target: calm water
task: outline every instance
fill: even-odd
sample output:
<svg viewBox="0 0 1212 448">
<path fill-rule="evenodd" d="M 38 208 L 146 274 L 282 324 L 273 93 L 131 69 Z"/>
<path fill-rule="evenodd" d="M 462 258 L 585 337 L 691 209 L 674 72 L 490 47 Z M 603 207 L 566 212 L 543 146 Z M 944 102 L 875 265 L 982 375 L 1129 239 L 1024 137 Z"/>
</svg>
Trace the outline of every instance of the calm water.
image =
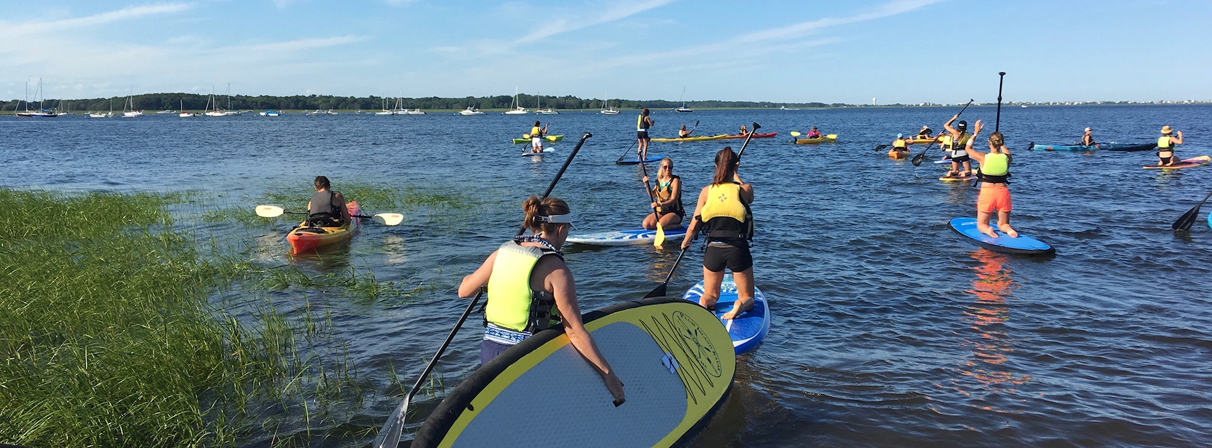
<svg viewBox="0 0 1212 448">
<path fill-rule="evenodd" d="M 1151 153 L 1031 153 L 1026 143 L 1070 143 L 1091 125 L 1099 141 L 1151 141 L 1165 123 L 1186 133 L 1181 157 L 1212 153 L 1205 136 L 1212 135 L 1212 106 L 1005 108 L 1000 125 L 1015 156 L 1012 221 L 1020 232 L 1047 240 L 1059 249 L 1055 259 L 1010 257 L 978 249 L 949 230 L 948 219 L 973 215 L 977 189 L 937 181 L 943 168 L 891 160 L 871 148 L 927 124 L 938 131 L 956 108 L 851 110 L 656 112 L 654 136 L 670 136 L 680 124 L 701 121 L 696 134 L 727 133 L 755 120 L 779 138 L 753 141 L 744 155 L 741 175 L 756 187 L 755 276 L 771 303 L 774 323 L 765 345 L 740 359 L 733 395 L 695 444 L 706 446 L 1206 446 L 1212 434 L 1212 269 L 1208 264 L 1212 233 L 1202 218 L 1188 235 L 1171 232 L 1169 225 L 1212 189 L 1212 167 L 1164 172 L 1139 168 L 1156 160 Z M 183 206 L 181 225 L 247 246 L 246 254 L 267 265 L 292 265 L 314 274 L 359 269 L 381 280 L 434 288 L 412 296 L 359 302 L 331 290 L 294 288 L 269 293 L 288 313 L 304 304 L 331 314 L 335 338 L 347 341 L 350 363 L 368 384 L 363 400 L 334 411 L 309 434 L 316 446 L 356 446 L 370 441 L 346 433 L 380 425 L 400 399 L 389 380 L 392 365 L 410 386 L 466 304 L 452 293 L 459 280 L 514 231 L 523 197 L 542 192 L 582 132 L 594 133 L 553 193 L 569 201 L 582 232 L 634 227 L 648 210 L 637 167 L 613 164 L 633 140 L 634 114 L 574 113 L 540 118 L 568 137 L 543 159 L 522 158 L 508 140 L 528 130 L 536 116 L 371 116 L 281 117 L 89 119 L 78 116 L 45 121 L 0 117 L 0 156 L 6 161 L 1 186 L 75 190 L 201 191 L 202 200 L 249 210 L 269 192 L 297 191 L 303 204 L 313 175 L 326 174 L 335 182 L 465 193 L 473 208 L 445 217 L 440 210 L 414 209 L 402 227 L 365 227 L 349 246 L 313 259 L 287 260 L 287 219 L 260 226 L 229 222 L 194 224 Z M 676 255 L 673 246 L 567 250 L 585 311 L 644 295 L 660 281 Z M 688 207 L 710 176 L 711 158 L 724 142 L 653 144 L 650 153 L 671 155 L 686 185 Z M 478 315 L 465 326 L 437 370 L 449 389 L 478 364 Z M 699 280 L 701 253 L 696 244 L 669 286 L 677 295 Z M 841 135 L 836 145 L 789 145 L 787 132 L 812 126 Z M 414 431 L 442 397 L 420 394 L 408 432 Z M 994 121 L 994 107 L 968 109 L 964 119 Z M 303 422 L 276 431 L 304 432 Z M 391 211 L 362 200 L 366 211 Z"/>
</svg>

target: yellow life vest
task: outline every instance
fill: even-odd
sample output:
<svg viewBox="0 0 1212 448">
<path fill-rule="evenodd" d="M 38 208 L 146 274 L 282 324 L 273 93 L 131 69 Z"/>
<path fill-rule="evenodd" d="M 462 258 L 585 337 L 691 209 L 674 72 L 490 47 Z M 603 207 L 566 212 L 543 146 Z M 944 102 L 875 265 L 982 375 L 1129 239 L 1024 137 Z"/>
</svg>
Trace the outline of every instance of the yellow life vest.
<svg viewBox="0 0 1212 448">
<path fill-rule="evenodd" d="M 941 142 L 941 147 L 947 150 L 951 150 L 953 145 L 953 140 L 950 134 L 946 134 L 943 138 Z"/>
<path fill-rule="evenodd" d="M 1163 151 L 1172 151 L 1171 136 L 1163 136 L 1158 139 L 1157 144 L 1158 148 Z"/>
<path fill-rule="evenodd" d="M 708 187 L 707 199 L 702 209 L 697 211 L 699 218 L 704 224 L 703 230 L 709 237 L 732 238 L 751 238 L 753 233 L 752 224 L 752 218 L 749 208 L 740 198 L 741 185 L 736 183 L 713 184 Z"/>
<path fill-rule="evenodd" d="M 532 291 L 530 284 L 533 268 L 543 256 L 557 253 L 551 249 L 526 246 L 511 241 L 505 243 L 499 248 L 488 283 L 488 299 L 485 309 L 485 320 L 496 326 L 515 331 L 536 331 L 559 325 L 560 317 L 552 296 L 544 291 Z"/>
<path fill-rule="evenodd" d="M 1008 172 L 1008 168 L 1009 160 L 1007 154 L 997 153 L 990 153 L 985 156 L 984 161 L 981 167 L 981 172 L 986 175 L 993 176 L 1005 176 Z"/>
<path fill-rule="evenodd" d="M 893 147 L 898 149 L 902 149 L 906 148 L 906 141 L 903 139 L 899 138 L 893 143 Z"/>
<path fill-rule="evenodd" d="M 648 128 L 644 120 L 646 117 L 642 114 L 637 117 L 637 123 L 636 127 L 637 131 L 647 131 Z"/>
<path fill-rule="evenodd" d="M 534 126 L 530 132 L 529 136 L 532 138 L 541 137 L 541 133 L 542 131 L 540 127 L 538 126 Z"/>
</svg>

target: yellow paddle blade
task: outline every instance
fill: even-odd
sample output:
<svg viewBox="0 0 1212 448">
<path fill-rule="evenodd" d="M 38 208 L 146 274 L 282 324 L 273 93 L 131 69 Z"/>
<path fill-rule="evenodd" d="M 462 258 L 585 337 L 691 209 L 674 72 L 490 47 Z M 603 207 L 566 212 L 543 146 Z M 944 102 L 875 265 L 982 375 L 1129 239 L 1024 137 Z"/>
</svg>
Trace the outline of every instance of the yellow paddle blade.
<svg viewBox="0 0 1212 448">
<path fill-rule="evenodd" d="M 524 134 L 523 133 L 522 138 L 530 138 L 530 134 Z"/>
<path fill-rule="evenodd" d="M 835 139 L 837 138 L 837 134 L 828 134 L 826 137 L 830 139 Z"/>
<path fill-rule="evenodd" d="M 393 226 L 400 224 L 404 217 L 402 214 L 396 213 L 381 213 L 373 216 L 372 221 L 382 225 Z"/>
<path fill-rule="evenodd" d="M 280 207 L 269 205 L 258 205 L 255 210 L 257 215 L 261 217 L 270 218 L 281 216 L 285 211 Z"/>
<path fill-rule="evenodd" d="M 792 131 L 791 130 L 790 135 L 794 137 L 798 137 L 803 134 L 797 131 Z"/>
<path fill-rule="evenodd" d="M 657 232 L 654 241 L 654 246 L 661 247 L 664 243 L 666 239 L 665 234 L 662 227 L 658 221 L 657 226 Z"/>
</svg>

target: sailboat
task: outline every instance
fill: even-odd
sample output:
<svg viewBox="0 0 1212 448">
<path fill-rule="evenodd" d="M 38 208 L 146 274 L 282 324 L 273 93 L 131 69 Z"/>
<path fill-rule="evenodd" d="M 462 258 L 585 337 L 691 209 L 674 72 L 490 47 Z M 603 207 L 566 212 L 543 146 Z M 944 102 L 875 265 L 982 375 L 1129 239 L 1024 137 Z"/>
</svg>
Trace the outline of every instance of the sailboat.
<svg viewBox="0 0 1212 448">
<path fill-rule="evenodd" d="M 180 111 L 178 115 L 183 118 L 193 117 L 197 117 L 199 115 L 195 113 L 186 112 L 183 107 L 183 100 L 179 100 L 180 102 Z"/>
<path fill-rule="evenodd" d="M 520 115 L 528 113 L 526 109 L 519 104 L 518 99 L 518 89 L 515 85 L 515 94 L 513 98 L 513 102 L 511 104 L 511 109 L 503 113 L 505 114 L 510 115 Z"/>
<path fill-rule="evenodd" d="M 132 87 L 132 93 L 128 97 L 127 101 L 124 107 L 123 117 L 131 118 L 136 117 L 142 116 L 143 112 L 140 110 L 136 110 L 133 106 L 133 85 Z"/>
<path fill-rule="evenodd" d="M 537 114 L 547 115 L 551 115 L 558 114 L 558 112 L 549 107 L 548 109 L 541 109 L 541 93 L 538 96 L 538 105 L 535 112 Z"/>
<path fill-rule="evenodd" d="M 427 113 L 423 111 L 422 112 L 419 108 L 415 108 L 411 110 L 407 109 L 406 108 L 404 113 L 408 115 L 424 115 Z"/>
<path fill-rule="evenodd" d="M 684 98 L 685 94 L 685 88 L 684 86 L 682 97 L 682 105 L 678 108 L 674 110 L 677 112 L 693 112 L 693 109 L 686 107 Z"/>
<path fill-rule="evenodd" d="M 87 115 L 91 118 L 108 118 L 113 117 L 112 106 L 112 97 L 110 100 L 110 108 L 109 113 L 93 113 L 91 112 Z"/>
<path fill-rule="evenodd" d="M 59 114 L 45 109 L 44 106 L 45 99 L 42 89 L 42 79 L 40 78 L 37 90 L 34 95 L 34 100 L 39 103 L 38 108 L 33 111 L 29 110 L 30 101 L 28 96 L 29 90 L 27 81 L 26 88 L 25 112 L 16 112 L 16 116 L 20 117 L 43 118 L 53 118 L 58 116 Z M 43 99 L 39 100 L 39 95 L 43 95 Z"/>
<path fill-rule="evenodd" d="M 382 102 L 382 110 L 379 112 L 375 112 L 375 116 L 386 116 L 395 115 L 396 112 L 387 108 L 387 99 L 383 97 Z"/>
<path fill-rule="evenodd" d="M 617 110 L 616 110 L 611 107 L 609 107 L 609 103 L 608 99 L 604 101 L 603 107 L 600 111 L 601 114 L 613 115 L 621 113 Z"/>
</svg>

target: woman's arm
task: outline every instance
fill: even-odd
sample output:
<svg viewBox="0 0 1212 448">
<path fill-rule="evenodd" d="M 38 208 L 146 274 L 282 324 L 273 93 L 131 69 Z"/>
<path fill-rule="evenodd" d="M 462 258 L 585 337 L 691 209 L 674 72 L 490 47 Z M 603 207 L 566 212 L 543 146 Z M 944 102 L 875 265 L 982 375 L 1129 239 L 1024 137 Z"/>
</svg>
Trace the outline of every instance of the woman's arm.
<svg viewBox="0 0 1212 448">
<path fill-rule="evenodd" d="M 470 298 L 479 291 L 482 287 L 486 286 L 491 275 L 497 252 L 495 250 L 483 263 L 476 271 L 464 277 L 458 288 L 458 296 L 461 298 Z"/>
<path fill-rule="evenodd" d="M 974 132 L 967 142 L 965 148 L 965 152 L 971 159 L 975 160 L 983 166 L 985 154 L 977 151 L 973 149 L 973 144 L 977 139 L 982 128 L 980 121 L 978 121 L 974 128 Z"/>
<path fill-rule="evenodd" d="M 553 269 L 546 277 L 545 282 L 552 292 L 561 317 L 565 333 L 574 347 L 601 375 L 616 404 L 621 404 L 625 399 L 623 385 L 597 346 L 589 332 L 584 328 L 575 289 L 575 283 L 571 273 L 563 262 L 552 256 L 540 260 L 540 264 L 559 263 L 558 267 L 536 265 L 535 269 Z"/>
<path fill-rule="evenodd" d="M 1172 137 L 1171 139 L 1174 144 L 1179 145 L 1183 144 L 1183 135 L 1181 131 L 1175 131 L 1176 137 Z"/>
</svg>

